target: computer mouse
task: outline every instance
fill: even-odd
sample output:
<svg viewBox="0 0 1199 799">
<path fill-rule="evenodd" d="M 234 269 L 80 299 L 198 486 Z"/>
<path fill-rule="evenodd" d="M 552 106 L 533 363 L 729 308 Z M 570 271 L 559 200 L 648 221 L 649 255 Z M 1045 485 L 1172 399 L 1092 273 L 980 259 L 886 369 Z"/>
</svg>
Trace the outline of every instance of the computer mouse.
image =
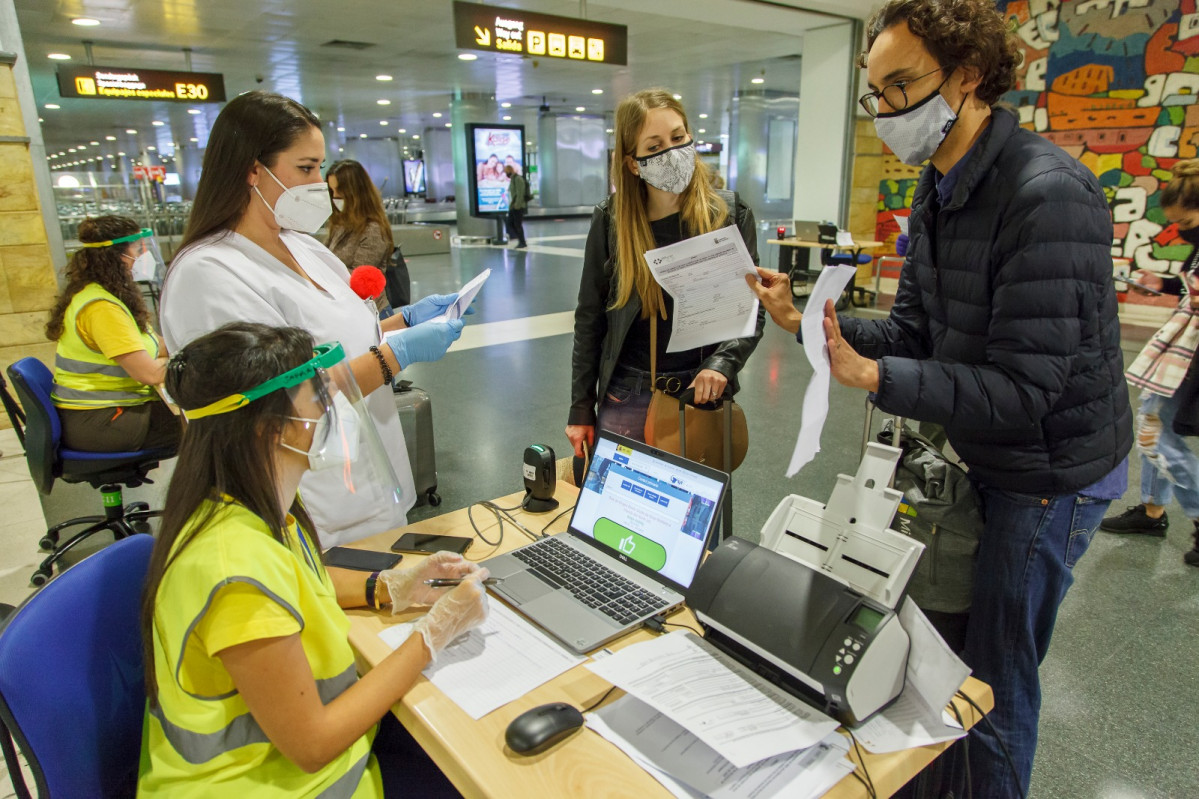
<svg viewBox="0 0 1199 799">
<path fill-rule="evenodd" d="M 584 724 L 584 719 L 581 712 L 569 704 L 558 702 L 535 707 L 518 716 L 507 726 L 505 740 L 511 751 L 524 755 L 536 754 L 553 745 Z"/>
</svg>

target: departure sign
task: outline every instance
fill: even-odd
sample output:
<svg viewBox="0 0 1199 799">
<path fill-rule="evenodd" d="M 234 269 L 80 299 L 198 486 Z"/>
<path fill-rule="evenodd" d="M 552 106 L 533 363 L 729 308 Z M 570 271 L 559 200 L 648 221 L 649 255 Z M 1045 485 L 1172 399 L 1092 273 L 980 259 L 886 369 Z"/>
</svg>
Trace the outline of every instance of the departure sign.
<svg viewBox="0 0 1199 799">
<path fill-rule="evenodd" d="M 215 73 L 181 72 L 119 67 L 83 66 L 79 67 L 59 66 L 57 72 L 60 95 L 67 98 L 173 101 L 190 103 L 224 102 L 226 98 L 223 75 Z"/>
<path fill-rule="evenodd" d="M 456 1 L 454 5 L 454 21 L 457 48 L 565 59 L 584 62 L 627 65 L 627 26 L 595 22 L 581 19 L 534 13 L 509 8 Z"/>
</svg>

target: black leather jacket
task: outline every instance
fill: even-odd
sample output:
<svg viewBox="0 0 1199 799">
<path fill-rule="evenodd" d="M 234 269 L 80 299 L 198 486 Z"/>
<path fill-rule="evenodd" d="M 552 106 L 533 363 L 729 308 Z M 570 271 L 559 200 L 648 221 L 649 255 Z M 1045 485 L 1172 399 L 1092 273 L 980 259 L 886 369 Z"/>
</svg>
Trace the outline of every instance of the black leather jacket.
<svg viewBox="0 0 1199 799">
<path fill-rule="evenodd" d="M 606 390 L 629 330 L 641 311 L 640 297 L 634 292 L 624 307 L 610 308 L 615 299 L 615 234 L 610 230 L 609 197 L 595 207 L 586 246 L 584 264 L 575 317 L 574 344 L 572 359 L 572 397 L 568 425 L 595 425 L 598 399 Z M 704 349 L 705 357 L 700 368 L 714 370 L 726 376 L 733 394 L 739 390 L 737 374 L 756 347 L 763 333 L 765 312 L 760 306 L 754 336 L 724 342 Z M 752 210 L 732 192 L 720 191 L 720 195 L 732 209 L 732 215 L 755 265 L 759 261 L 756 247 L 756 227 Z"/>
</svg>

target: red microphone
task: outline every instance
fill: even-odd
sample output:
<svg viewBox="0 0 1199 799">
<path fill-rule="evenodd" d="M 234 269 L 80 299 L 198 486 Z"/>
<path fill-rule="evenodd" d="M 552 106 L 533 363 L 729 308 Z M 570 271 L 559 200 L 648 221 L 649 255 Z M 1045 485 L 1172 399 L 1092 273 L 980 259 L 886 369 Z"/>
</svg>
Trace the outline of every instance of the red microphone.
<svg viewBox="0 0 1199 799">
<path fill-rule="evenodd" d="M 362 300 L 376 300 L 385 289 L 386 279 L 383 273 L 378 267 L 371 265 L 362 265 L 355 268 L 350 274 L 350 287 Z"/>
</svg>

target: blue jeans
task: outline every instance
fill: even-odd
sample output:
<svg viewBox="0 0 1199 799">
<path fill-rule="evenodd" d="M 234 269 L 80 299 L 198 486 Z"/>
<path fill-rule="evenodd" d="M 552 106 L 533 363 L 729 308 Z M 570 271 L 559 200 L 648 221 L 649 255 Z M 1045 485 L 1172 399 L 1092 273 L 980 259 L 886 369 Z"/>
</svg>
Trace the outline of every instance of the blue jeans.
<svg viewBox="0 0 1199 799">
<path fill-rule="evenodd" d="M 1189 519 L 1199 520 L 1199 459 L 1190 449 L 1185 439 L 1174 432 L 1172 426 L 1178 407 L 1176 398 L 1168 397 L 1145 391 L 1141 395 L 1136 424 L 1136 443 L 1142 459 L 1141 480 L 1141 502 L 1149 504 L 1166 506 L 1176 498 Z"/>
<path fill-rule="evenodd" d="M 653 394 L 649 372 L 628 369 L 619 371 L 612 376 L 597 410 L 597 429 L 609 431 L 644 443 L 644 431 L 649 404 Z M 657 373 L 658 387 L 675 394 L 689 386 L 695 375 L 690 372 Z"/>
<path fill-rule="evenodd" d="M 1074 494 L 1037 496 L 999 490 L 980 483 L 985 525 L 978 554 L 964 658 L 976 677 L 992 686 L 996 706 L 988 716 L 1006 745 L 1017 773 L 1014 777 L 997 739 L 984 721 L 971 730 L 970 765 L 974 799 L 1018 797 L 1017 779 L 1021 790 L 1027 793 L 1036 748 L 1041 697 L 1038 668 L 1047 653 L 1059 606 L 1073 580 L 1072 567 L 1083 556 L 1110 502 Z"/>
</svg>

